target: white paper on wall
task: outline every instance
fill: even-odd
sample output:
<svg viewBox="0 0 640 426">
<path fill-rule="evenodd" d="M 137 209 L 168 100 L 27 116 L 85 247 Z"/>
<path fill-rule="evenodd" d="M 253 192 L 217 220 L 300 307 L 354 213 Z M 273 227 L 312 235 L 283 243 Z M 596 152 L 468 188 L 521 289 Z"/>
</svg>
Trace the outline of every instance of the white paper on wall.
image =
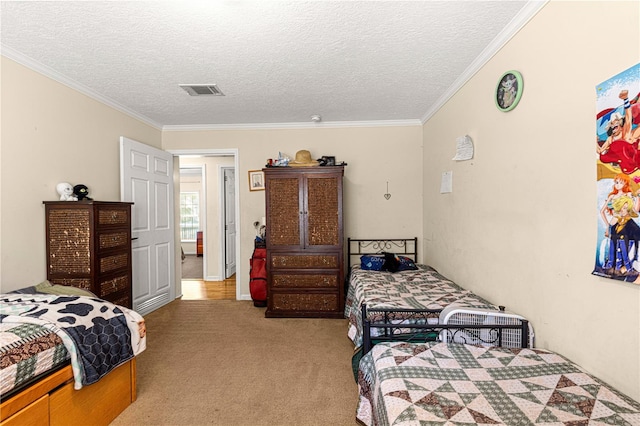
<svg viewBox="0 0 640 426">
<path fill-rule="evenodd" d="M 456 138 L 456 154 L 453 160 L 458 161 L 463 161 L 473 159 L 474 153 L 474 147 L 472 139 L 467 135 Z"/>
<path fill-rule="evenodd" d="M 441 184 L 440 193 L 451 193 L 452 191 L 452 171 L 447 171 L 442 173 L 442 177 Z"/>
</svg>

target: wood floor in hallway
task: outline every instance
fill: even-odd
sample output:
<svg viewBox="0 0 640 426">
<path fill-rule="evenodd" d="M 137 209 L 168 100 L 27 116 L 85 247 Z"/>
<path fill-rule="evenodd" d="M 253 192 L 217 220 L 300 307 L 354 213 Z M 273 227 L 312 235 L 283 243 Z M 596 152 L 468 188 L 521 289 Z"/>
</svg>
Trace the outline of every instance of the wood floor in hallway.
<svg viewBox="0 0 640 426">
<path fill-rule="evenodd" d="M 209 281 L 189 279 L 182 279 L 182 300 L 236 300 L 236 278 L 235 274 L 223 281 Z"/>
</svg>

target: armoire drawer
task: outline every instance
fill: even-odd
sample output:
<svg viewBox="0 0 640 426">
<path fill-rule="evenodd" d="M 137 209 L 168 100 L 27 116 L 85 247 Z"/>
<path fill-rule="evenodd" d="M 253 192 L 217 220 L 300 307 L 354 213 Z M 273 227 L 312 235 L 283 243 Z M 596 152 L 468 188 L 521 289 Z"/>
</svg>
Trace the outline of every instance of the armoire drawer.
<svg viewBox="0 0 640 426">
<path fill-rule="evenodd" d="M 128 273 L 123 275 L 107 279 L 100 281 L 99 286 L 99 290 L 100 292 L 99 297 L 103 298 L 113 293 L 121 291 L 130 287 L 129 277 Z"/>
<path fill-rule="evenodd" d="M 92 278 L 50 278 L 48 280 L 51 284 L 58 285 L 71 286 L 79 288 L 90 291 L 93 291 L 92 284 Z"/>
<path fill-rule="evenodd" d="M 103 299 L 108 301 L 114 304 L 129 307 L 131 306 L 131 302 L 130 298 L 128 294 L 114 294 L 116 293 L 103 297 Z"/>
<path fill-rule="evenodd" d="M 126 230 L 116 232 L 100 233 L 98 235 L 98 248 L 101 250 L 122 248 L 126 247 L 131 244 L 130 233 Z"/>
<path fill-rule="evenodd" d="M 104 273 L 112 271 L 119 269 L 128 267 L 129 263 L 129 253 L 122 253 L 103 257 L 99 259 L 99 272 Z"/>
<path fill-rule="evenodd" d="M 273 253 L 270 259 L 272 269 L 333 269 L 338 268 L 340 264 L 340 260 L 338 254 L 311 254 L 307 255 L 289 254 L 279 254 Z"/>
<path fill-rule="evenodd" d="M 127 225 L 129 222 L 129 212 L 127 209 L 119 208 L 102 208 L 97 212 L 98 220 L 98 226 L 107 225 Z"/>
<path fill-rule="evenodd" d="M 335 293 L 279 293 L 273 292 L 271 295 L 271 311 L 301 311 L 331 312 L 339 309 L 338 295 Z"/>
<path fill-rule="evenodd" d="M 297 274 L 277 273 L 273 273 L 271 277 L 271 285 L 273 289 L 300 288 L 323 288 L 338 289 L 338 277 L 337 273 L 317 274 Z"/>
</svg>

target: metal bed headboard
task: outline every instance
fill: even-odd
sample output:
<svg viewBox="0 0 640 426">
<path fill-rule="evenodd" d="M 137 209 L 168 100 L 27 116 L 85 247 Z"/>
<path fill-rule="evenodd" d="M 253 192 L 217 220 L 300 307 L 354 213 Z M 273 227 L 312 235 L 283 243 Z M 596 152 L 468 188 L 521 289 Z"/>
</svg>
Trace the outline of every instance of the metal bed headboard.
<svg viewBox="0 0 640 426">
<path fill-rule="evenodd" d="M 379 254 L 383 252 L 389 252 L 408 257 L 417 263 L 417 237 L 406 239 L 360 239 L 348 238 L 347 251 L 347 259 L 349 267 L 355 264 L 358 264 L 362 255 Z"/>
</svg>

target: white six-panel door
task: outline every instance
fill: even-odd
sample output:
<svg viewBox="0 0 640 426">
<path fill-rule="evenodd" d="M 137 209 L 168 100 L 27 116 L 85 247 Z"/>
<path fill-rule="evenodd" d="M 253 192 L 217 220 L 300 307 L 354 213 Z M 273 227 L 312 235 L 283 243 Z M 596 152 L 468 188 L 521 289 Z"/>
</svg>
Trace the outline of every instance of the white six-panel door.
<svg viewBox="0 0 640 426">
<path fill-rule="evenodd" d="M 174 300 L 175 296 L 174 256 L 173 187 L 173 158 L 172 154 L 121 136 L 120 141 L 121 179 L 121 200 L 132 202 L 132 225 L 133 309 L 144 315 Z"/>
</svg>

